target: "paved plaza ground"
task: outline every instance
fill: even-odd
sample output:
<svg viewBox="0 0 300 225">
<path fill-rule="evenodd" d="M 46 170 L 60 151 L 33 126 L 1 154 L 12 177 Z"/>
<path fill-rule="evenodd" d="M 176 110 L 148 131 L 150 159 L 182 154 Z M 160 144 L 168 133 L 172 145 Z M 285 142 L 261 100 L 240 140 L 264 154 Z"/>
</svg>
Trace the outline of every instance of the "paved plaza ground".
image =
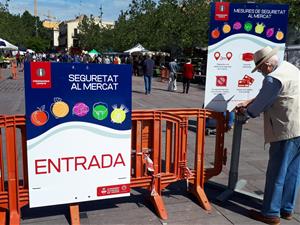
<svg viewBox="0 0 300 225">
<path fill-rule="evenodd" d="M 140 189 L 136 189 L 132 190 L 131 197 L 90 202 L 80 204 L 81 218 L 81 224 L 104 224 L 108 225 L 119 224 L 187 224 L 220 225 L 239 225 L 262 224 L 247 217 L 247 209 L 252 208 L 259 209 L 261 202 L 257 199 L 244 194 L 236 193 L 226 202 L 222 203 L 216 200 L 216 197 L 221 194 L 224 190 L 222 185 L 227 185 L 229 172 L 232 135 L 232 130 L 225 135 L 225 146 L 228 150 L 228 158 L 226 166 L 224 166 L 222 173 L 206 184 L 205 191 L 212 205 L 212 210 L 209 214 L 201 208 L 194 197 L 186 191 L 186 187 L 185 182 L 179 182 L 168 187 L 163 193 L 163 198 L 170 219 L 164 221 L 159 219 L 156 215 L 153 207 L 146 197 L 147 191 Z M 239 172 L 239 179 L 246 181 L 243 191 L 259 195 L 263 194 L 268 154 L 267 146 L 264 146 L 262 123 L 262 117 L 254 120 L 250 120 L 243 128 Z M 204 99 L 204 86 L 197 84 L 192 84 L 189 94 L 182 94 L 182 83 L 178 83 L 178 88 L 177 92 L 167 92 L 167 82 L 161 82 L 158 77 L 153 79 L 153 90 L 151 95 L 144 95 L 144 85 L 142 77 L 133 77 L 133 109 L 179 108 L 193 108 L 202 106 Z M 25 114 L 23 74 L 19 72 L 19 79 L 15 80 L 9 79 L 9 70 L 3 70 L 0 82 L 0 114 Z M 21 224 L 56 225 L 64 225 L 69 223 L 68 212 L 68 205 L 56 206 L 32 209 L 25 207 L 22 211 L 22 219 Z M 214 140 L 214 136 L 206 136 L 206 164 L 212 161 L 213 153 L 211 144 Z M 280 224 L 287 225 L 300 225 L 300 198 L 298 197 L 296 212 L 293 221 L 288 221 L 282 220 Z"/>
</svg>

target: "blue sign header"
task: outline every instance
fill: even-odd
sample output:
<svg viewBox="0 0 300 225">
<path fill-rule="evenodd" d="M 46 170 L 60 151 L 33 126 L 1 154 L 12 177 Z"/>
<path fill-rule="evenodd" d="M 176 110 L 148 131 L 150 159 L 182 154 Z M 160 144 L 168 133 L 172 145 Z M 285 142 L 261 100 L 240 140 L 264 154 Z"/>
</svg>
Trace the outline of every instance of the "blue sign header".
<svg viewBox="0 0 300 225">
<path fill-rule="evenodd" d="M 285 43 L 286 39 L 288 16 L 288 5 L 284 4 L 256 4 L 252 3 L 244 4 L 238 4 L 226 2 L 217 2 L 215 3 L 211 3 L 210 27 L 209 36 L 209 45 L 212 45 L 232 35 L 241 33 L 250 34 L 263 38 L 275 43 Z"/>
<path fill-rule="evenodd" d="M 84 122 L 92 124 L 99 125 L 117 130 L 131 130 L 131 112 L 132 108 L 131 103 L 131 67 L 127 65 L 80 64 L 39 62 L 34 62 L 25 64 L 25 85 L 27 141 L 42 134 L 60 124 L 74 121 L 79 122 Z"/>
</svg>

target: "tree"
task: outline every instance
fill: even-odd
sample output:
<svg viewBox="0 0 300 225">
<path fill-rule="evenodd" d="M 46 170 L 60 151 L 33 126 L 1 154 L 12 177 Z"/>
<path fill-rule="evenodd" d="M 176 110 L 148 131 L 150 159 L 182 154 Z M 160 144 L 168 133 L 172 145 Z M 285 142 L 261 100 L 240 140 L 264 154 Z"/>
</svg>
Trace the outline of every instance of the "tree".
<svg viewBox="0 0 300 225">
<path fill-rule="evenodd" d="M 0 4 L 0 30 L 1 38 L 7 39 L 7 40 L 16 45 L 25 47 L 30 48 L 36 51 L 44 51 L 49 49 L 50 45 L 51 35 L 50 31 L 46 29 L 42 26 L 42 22 L 40 21 L 39 17 L 35 17 L 31 15 L 27 10 L 21 15 L 12 15 L 8 10 L 8 1 L 4 4 Z M 38 35 L 39 38 L 36 37 L 36 31 Z"/>
<path fill-rule="evenodd" d="M 99 33 L 97 30 L 93 30 L 94 25 L 95 27 L 95 22 L 93 17 L 92 16 L 89 18 L 86 16 L 85 15 L 83 19 L 79 24 L 79 28 L 78 26 L 79 31 L 78 35 L 79 41 L 79 46 L 82 48 L 87 50 L 91 50 L 96 47 L 98 41 Z"/>
</svg>

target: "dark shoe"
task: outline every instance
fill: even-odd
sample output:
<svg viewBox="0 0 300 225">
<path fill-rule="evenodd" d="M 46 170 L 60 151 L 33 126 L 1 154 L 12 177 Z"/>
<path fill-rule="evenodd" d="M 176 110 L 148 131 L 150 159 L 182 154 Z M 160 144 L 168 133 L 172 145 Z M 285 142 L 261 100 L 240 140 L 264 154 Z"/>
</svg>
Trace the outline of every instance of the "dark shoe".
<svg viewBox="0 0 300 225">
<path fill-rule="evenodd" d="M 281 218 L 285 219 L 286 220 L 292 220 L 293 216 L 292 213 L 286 212 L 281 212 Z"/>
<path fill-rule="evenodd" d="M 275 216 L 265 216 L 260 213 L 260 212 L 253 210 L 249 210 L 249 214 L 250 218 L 254 219 L 255 220 L 260 221 L 267 224 L 274 225 L 280 225 L 280 218 Z"/>
</svg>

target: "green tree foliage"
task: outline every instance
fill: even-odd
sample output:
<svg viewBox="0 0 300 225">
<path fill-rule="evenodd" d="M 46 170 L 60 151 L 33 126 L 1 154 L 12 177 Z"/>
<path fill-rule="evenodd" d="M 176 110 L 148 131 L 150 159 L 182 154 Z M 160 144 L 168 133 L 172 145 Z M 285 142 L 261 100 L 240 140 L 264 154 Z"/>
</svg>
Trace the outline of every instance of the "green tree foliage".
<svg viewBox="0 0 300 225">
<path fill-rule="evenodd" d="M 122 11 L 115 25 L 114 29 L 109 29 L 101 28 L 92 30 L 92 25 L 86 26 L 90 29 L 81 29 L 80 43 L 89 49 L 97 47 L 98 50 L 102 50 L 113 49 L 118 51 L 122 51 L 127 49 L 138 43 L 140 43 L 149 49 L 167 51 L 174 53 L 183 49 L 207 46 L 208 38 L 209 14 L 210 9 L 209 0 L 161 0 L 157 3 L 152 0 L 132 0 L 127 11 Z M 270 3 L 289 4 L 289 42 L 294 43 L 299 36 L 300 26 L 300 0 L 256 0 L 255 3 Z M 94 31 L 97 37 L 92 44 L 86 44 L 92 42 L 88 39 Z M 249 2 L 246 0 L 231 0 L 230 2 L 244 3 Z"/>
<path fill-rule="evenodd" d="M 92 46 L 98 46 L 98 50 L 108 48 L 123 51 L 139 43 L 150 49 L 173 52 L 174 53 L 183 49 L 198 46 L 207 46 L 207 37 L 209 14 L 209 5 L 208 1 L 200 0 L 161 0 L 157 3 L 152 0 L 132 0 L 127 11 L 122 11 L 115 25 L 114 29 L 106 29 L 102 28 L 97 31 L 97 40 Z M 87 19 L 90 21 L 83 21 L 80 29 L 80 42 L 82 47 L 89 49 L 92 47 L 89 44 L 88 37 L 90 37 L 92 32 L 91 25 L 92 19 Z"/>
<path fill-rule="evenodd" d="M 96 49 L 99 51 L 107 51 L 107 50 L 112 48 L 113 39 L 113 35 L 111 27 L 102 27 L 100 21 L 97 21 L 96 18 L 91 15 L 90 17 L 84 16 L 83 20 L 79 23 L 79 27 L 78 28 L 80 32 L 79 32 L 78 36 L 79 40 L 79 44 L 82 49 L 89 50 Z"/>
<path fill-rule="evenodd" d="M 138 43 L 140 43 L 147 48 L 165 51 L 175 52 L 181 49 L 189 47 L 202 46 L 206 45 L 207 39 L 209 8 L 207 1 L 199 0 L 160 0 L 157 4 L 151 0 L 132 0 L 128 10 L 121 13 L 113 31 L 113 47 L 121 51 L 129 48 Z"/>
<path fill-rule="evenodd" d="M 31 15 L 27 10 L 21 15 L 12 15 L 8 10 L 8 5 L 9 1 L 5 1 L 0 4 L 0 37 L 7 40 L 13 44 L 19 46 L 30 48 L 36 51 L 44 51 L 50 48 L 51 32 L 43 27 L 39 17 L 35 17 Z"/>
</svg>

